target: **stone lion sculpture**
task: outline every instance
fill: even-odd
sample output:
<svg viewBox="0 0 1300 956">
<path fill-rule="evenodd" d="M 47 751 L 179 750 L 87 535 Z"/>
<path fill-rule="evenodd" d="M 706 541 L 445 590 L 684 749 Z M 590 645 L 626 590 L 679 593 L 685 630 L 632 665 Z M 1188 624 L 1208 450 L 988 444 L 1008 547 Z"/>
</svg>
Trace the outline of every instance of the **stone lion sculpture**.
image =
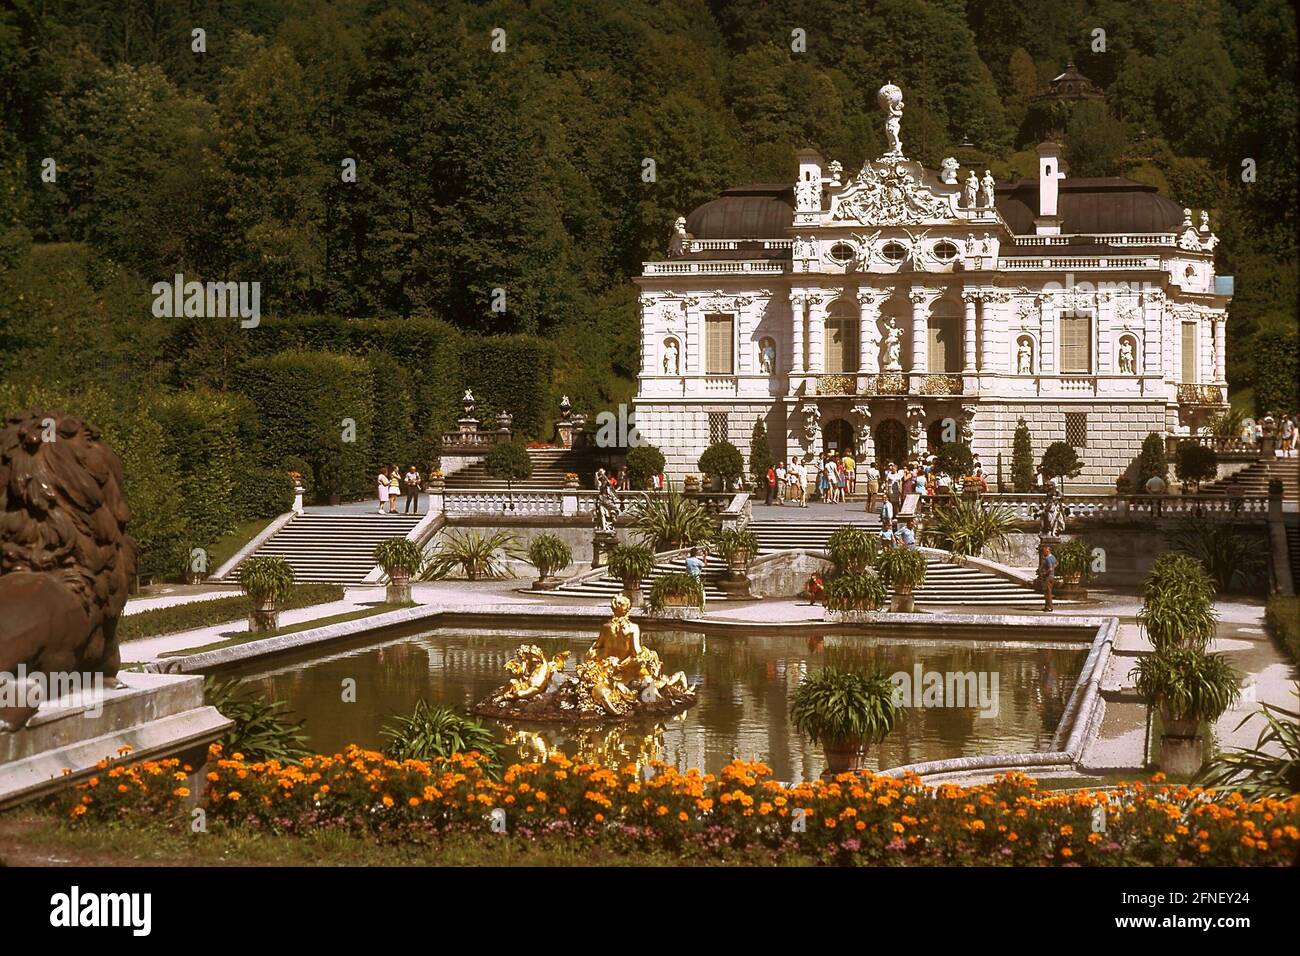
<svg viewBox="0 0 1300 956">
<path fill-rule="evenodd" d="M 101 673 L 109 686 L 115 686 L 120 662 L 116 631 L 137 559 L 137 545 L 126 532 L 129 512 L 123 492 L 123 469 L 118 455 L 101 440 L 99 430 L 74 416 L 34 409 L 6 417 L 0 432 L 0 609 L 0 681 L 17 680 L 23 670 L 30 687 L 38 686 L 30 674 Z M 35 712 L 31 696 L 9 698 L 21 706 L 0 707 L 0 731 L 20 729 Z"/>
</svg>

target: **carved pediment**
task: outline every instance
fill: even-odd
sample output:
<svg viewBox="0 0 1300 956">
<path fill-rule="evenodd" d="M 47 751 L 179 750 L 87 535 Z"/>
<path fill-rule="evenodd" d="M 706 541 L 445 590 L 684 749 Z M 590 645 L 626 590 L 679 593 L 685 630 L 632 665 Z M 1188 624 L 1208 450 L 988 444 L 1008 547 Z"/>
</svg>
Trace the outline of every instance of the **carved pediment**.
<svg viewBox="0 0 1300 956">
<path fill-rule="evenodd" d="M 949 197 L 938 194 L 923 183 L 924 171 L 920 164 L 912 161 L 882 161 L 867 162 L 845 189 L 832 199 L 831 220 L 854 221 L 866 224 L 897 225 L 939 221 L 951 221 L 955 219 Z"/>
</svg>

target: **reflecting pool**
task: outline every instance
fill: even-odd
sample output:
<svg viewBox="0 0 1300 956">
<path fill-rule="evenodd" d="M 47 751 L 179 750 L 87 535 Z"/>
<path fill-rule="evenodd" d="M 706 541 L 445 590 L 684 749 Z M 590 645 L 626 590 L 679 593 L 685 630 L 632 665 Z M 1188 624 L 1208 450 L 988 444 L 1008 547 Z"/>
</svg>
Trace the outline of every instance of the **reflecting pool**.
<svg viewBox="0 0 1300 956">
<path fill-rule="evenodd" d="M 763 760 L 781 780 L 812 779 L 824 769 L 821 749 L 794 729 L 788 717 L 789 699 L 803 675 L 831 660 L 851 660 L 921 681 L 890 736 L 869 754 L 868 765 L 877 769 L 941 758 L 1047 750 L 1087 654 L 1087 645 L 889 639 L 839 634 L 818 638 L 753 634 L 719 637 L 692 632 L 646 631 L 643 638 L 663 659 L 666 673 L 682 670 L 698 685 L 698 702 L 684 714 L 663 722 L 564 727 L 509 725 L 487 720 L 507 743 L 506 758 L 532 759 L 550 748 L 616 766 L 652 758 L 715 772 L 733 759 Z M 393 715 L 409 713 L 419 698 L 467 709 L 505 681 L 504 663 L 520 643 L 536 643 L 549 655 L 569 649 L 571 669 L 594 638 L 589 633 L 448 629 L 281 662 L 240 674 L 305 719 L 311 747 L 332 753 L 349 743 L 382 748 L 381 728 Z M 946 684 L 946 693 L 924 695 L 921 688 L 949 674 L 970 675 Z M 960 687 L 970 692 L 964 701 L 952 692 Z"/>
</svg>

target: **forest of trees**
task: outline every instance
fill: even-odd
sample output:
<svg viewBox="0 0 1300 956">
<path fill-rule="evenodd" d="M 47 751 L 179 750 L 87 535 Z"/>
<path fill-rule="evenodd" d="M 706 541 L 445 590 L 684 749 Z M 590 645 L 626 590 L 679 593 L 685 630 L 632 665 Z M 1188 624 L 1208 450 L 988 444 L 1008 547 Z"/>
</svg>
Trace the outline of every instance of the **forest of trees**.
<svg viewBox="0 0 1300 956">
<path fill-rule="evenodd" d="M 519 349 L 549 342 L 554 356 L 535 359 L 580 408 L 595 410 L 630 397 L 637 366 L 637 298 L 628 277 L 663 249 L 673 219 L 737 183 L 793 179 L 793 150 L 810 144 L 853 169 L 884 147 L 876 91 L 887 80 L 904 88 L 908 153 L 934 166 L 965 142 L 1000 176 L 1034 173 L 1032 97 L 1071 60 L 1108 94 L 1060 119 L 1073 175 L 1123 175 L 1154 184 L 1181 204 L 1210 210 L 1221 242 L 1217 270 L 1237 278 L 1228 328 L 1230 385 L 1242 397 L 1255 385 L 1257 342 L 1294 352 L 1297 321 L 1295 15 L 1286 0 L 524 0 L 420 2 L 416 0 L 10 0 L 0 14 L 0 375 L 11 394 L 99 387 L 122 404 L 159 391 L 235 388 L 237 366 L 253 357 L 235 328 L 183 335 L 149 313 L 151 283 L 173 277 L 261 282 L 263 313 L 285 323 L 296 317 L 422 321 L 450 328 L 464 349 L 478 336 L 513 335 Z M 446 409 L 412 410 L 412 438 L 452 413 L 452 397 Z M 528 420 L 548 421 L 538 409 L 511 409 Z M 505 290 L 505 311 L 493 310 L 494 290 Z"/>
</svg>

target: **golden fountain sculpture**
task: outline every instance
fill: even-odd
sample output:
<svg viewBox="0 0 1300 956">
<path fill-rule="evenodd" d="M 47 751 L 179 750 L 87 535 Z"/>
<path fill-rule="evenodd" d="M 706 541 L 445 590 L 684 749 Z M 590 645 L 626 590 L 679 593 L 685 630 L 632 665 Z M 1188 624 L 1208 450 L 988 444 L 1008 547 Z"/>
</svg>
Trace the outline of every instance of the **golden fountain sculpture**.
<svg viewBox="0 0 1300 956">
<path fill-rule="evenodd" d="M 479 715 L 507 719 L 570 722 L 634 718 L 644 716 L 663 716 L 682 711 L 695 702 L 695 691 L 681 670 L 666 678 L 659 655 L 642 644 L 639 627 L 629 619 L 631 604 L 626 595 L 618 594 L 611 601 L 614 616 L 601 627 L 598 637 L 572 674 L 565 672 L 568 651 L 549 659 L 537 645 L 521 645 L 505 666 L 512 678 L 474 708 Z"/>
</svg>

